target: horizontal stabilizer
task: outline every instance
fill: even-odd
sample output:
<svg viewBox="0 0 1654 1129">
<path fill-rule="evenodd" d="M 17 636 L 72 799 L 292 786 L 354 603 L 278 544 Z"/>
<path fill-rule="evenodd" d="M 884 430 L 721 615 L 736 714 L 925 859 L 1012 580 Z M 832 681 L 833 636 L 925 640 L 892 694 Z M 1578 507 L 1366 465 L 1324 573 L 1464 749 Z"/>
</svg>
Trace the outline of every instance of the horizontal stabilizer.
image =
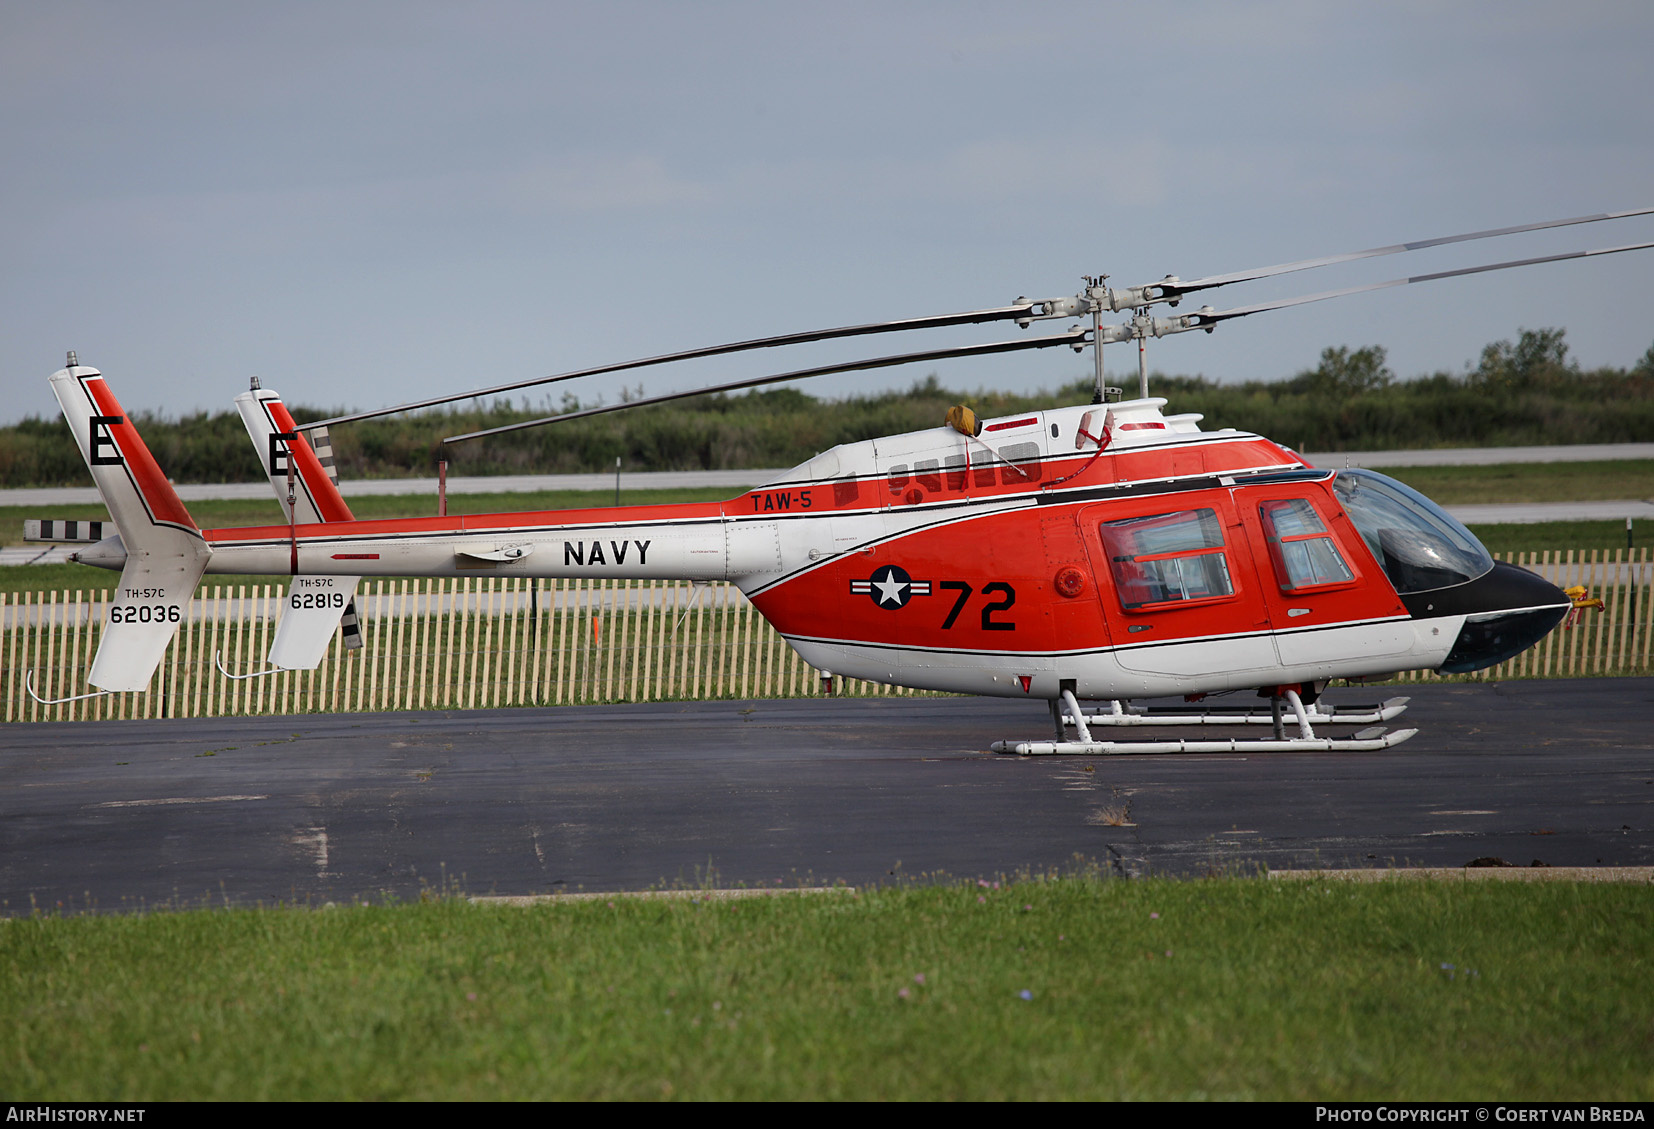
<svg viewBox="0 0 1654 1129">
<path fill-rule="evenodd" d="M 25 519 L 24 524 L 24 542 L 95 543 L 114 533 L 113 523 L 99 520 Z"/>
</svg>

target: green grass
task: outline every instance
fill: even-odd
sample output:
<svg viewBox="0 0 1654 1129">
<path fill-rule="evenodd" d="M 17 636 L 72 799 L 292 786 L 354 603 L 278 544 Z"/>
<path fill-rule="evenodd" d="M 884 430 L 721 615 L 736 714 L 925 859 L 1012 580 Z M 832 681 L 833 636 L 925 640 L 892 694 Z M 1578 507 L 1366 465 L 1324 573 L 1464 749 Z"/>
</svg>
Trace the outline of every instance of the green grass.
<svg viewBox="0 0 1654 1129">
<path fill-rule="evenodd" d="M 11 594 L 30 592 L 64 591 L 85 593 L 88 598 L 97 591 L 114 588 L 120 576 L 118 572 L 69 563 L 61 564 L 12 566 L 0 568 L 0 593 Z M 270 578 L 260 578 L 267 582 Z"/>
<path fill-rule="evenodd" d="M 1582 552 L 1593 550 L 1611 551 L 1626 548 L 1625 526 L 1622 521 L 1587 521 L 1486 525 L 1471 525 L 1470 529 L 1491 553 L 1499 553 L 1577 550 Z M 1634 530 L 1634 544 L 1641 547 L 1654 546 L 1654 523 L 1645 523 Z"/>
<path fill-rule="evenodd" d="M 14 1100 L 353 1099 L 1347 1099 L 1649 1100 L 1654 1097 L 1653 894 L 1644 886 L 1410 881 L 1368 884 L 1235 879 L 1133 882 L 1086 877 L 1007 884 L 1004 890 L 953 884 L 721 902 L 628 899 L 513 910 L 443 899 L 421 904 L 20 918 L 0 925 L 0 1090 Z"/>
<path fill-rule="evenodd" d="M 1654 498 L 1654 460 L 1612 460 L 1570 463 L 1528 463 L 1479 466 L 1432 466 L 1376 468 L 1382 473 L 1406 483 L 1442 505 L 1642 499 Z M 1336 456 L 1327 456 L 1328 466 L 1340 466 Z"/>
</svg>

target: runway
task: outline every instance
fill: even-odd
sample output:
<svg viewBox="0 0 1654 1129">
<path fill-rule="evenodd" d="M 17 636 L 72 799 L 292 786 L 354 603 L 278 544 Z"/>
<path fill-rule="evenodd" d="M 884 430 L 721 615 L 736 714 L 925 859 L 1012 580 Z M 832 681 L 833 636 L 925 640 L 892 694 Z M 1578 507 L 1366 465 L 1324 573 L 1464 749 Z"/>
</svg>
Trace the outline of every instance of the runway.
<svg viewBox="0 0 1654 1129">
<path fill-rule="evenodd" d="M 466 712 L 13 725 L 0 731 L 0 913 L 149 906 L 408 899 L 430 890 L 509 894 L 629 889 L 712 880 L 721 885 L 860 884 L 935 877 L 986 878 L 1092 863 L 1126 875 L 1192 875 L 1254 868 L 1456 866 L 1482 856 L 1555 865 L 1654 865 L 1654 678 L 1334 690 L 1327 701 L 1348 704 L 1410 691 L 1418 737 L 1387 752 L 1021 759 L 984 752 L 994 738 L 1045 737 L 1050 727 L 1044 703 L 981 699 L 862 699 L 676 703 Z"/>
</svg>

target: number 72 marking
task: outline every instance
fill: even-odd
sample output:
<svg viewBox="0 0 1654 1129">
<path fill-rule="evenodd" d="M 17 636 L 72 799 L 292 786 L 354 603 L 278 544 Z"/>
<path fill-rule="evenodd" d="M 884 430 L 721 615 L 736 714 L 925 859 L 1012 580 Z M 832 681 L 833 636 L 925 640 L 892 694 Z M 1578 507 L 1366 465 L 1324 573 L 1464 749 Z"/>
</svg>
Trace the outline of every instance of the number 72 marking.
<svg viewBox="0 0 1654 1129">
<path fill-rule="evenodd" d="M 1014 622 L 1005 622 L 993 619 L 994 613 L 1008 611 L 1017 602 L 1014 588 L 1006 582 L 996 581 L 985 585 L 981 591 L 984 596 L 995 593 L 1001 593 L 1004 598 L 986 603 L 982 608 L 980 621 L 982 631 L 1016 630 Z M 959 595 L 941 626 L 943 630 L 951 630 L 973 593 L 972 585 L 961 581 L 944 581 L 939 584 L 940 589 L 959 591 Z"/>
</svg>

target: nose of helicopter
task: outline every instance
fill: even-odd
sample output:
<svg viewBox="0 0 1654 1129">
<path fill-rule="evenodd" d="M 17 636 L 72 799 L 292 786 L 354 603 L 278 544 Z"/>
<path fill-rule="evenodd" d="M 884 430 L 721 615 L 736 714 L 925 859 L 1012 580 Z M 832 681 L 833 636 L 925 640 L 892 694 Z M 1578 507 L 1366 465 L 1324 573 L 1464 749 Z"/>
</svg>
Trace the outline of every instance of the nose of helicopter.
<svg viewBox="0 0 1654 1129">
<path fill-rule="evenodd" d="M 1466 619 L 1446 660 L 1439 669 L 1445 673 L 1465 673 L 1489 667 L 1527 650 L 1555 628 L 1573 605 L 1569 597 L 1559 588 L 1532 572 L 1504 562 L 1495 562 L 1492 570 L 1466 583 L 1403 598 L 1415 618 L 1465 614 Z"/>
<path fill-rule="evenodd" d="M 1332 489 L 1385 572 L 1413 620 L 1465 617 L 1453 646 L 1439 670 L 1446 673 L 1466 673 L 1497 664 L 1535 645 L 1561 621 L 1573 604 L 1567 594 L 1533 572 L 1494 559 L 1470 531 L 1430 499 L 1398 481 L 1370 470 L 1354 469 L 1337 472 Z"/>
</svg>

